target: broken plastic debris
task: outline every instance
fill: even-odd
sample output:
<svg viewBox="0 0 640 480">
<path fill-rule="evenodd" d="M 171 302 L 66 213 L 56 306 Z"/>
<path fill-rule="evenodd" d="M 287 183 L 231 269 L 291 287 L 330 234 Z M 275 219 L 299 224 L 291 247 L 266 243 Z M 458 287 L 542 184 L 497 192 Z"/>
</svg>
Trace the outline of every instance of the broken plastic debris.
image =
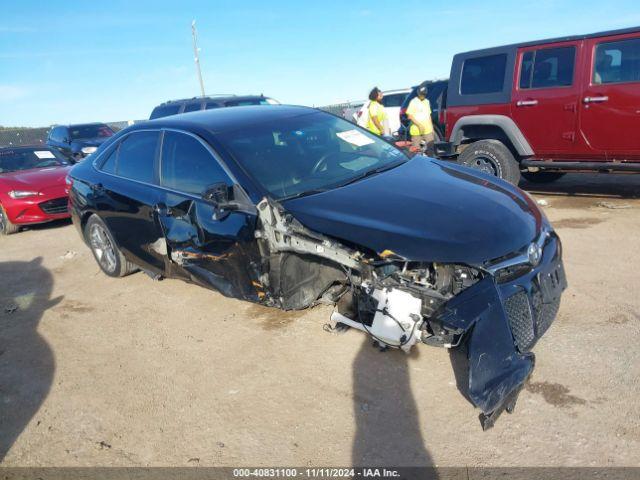
<svg viewBox="0 0 640 480">
<path fill-rule="evenodd" d="M 5 306 L 4 311 L 5 313 L 10 314 L 11 314 L 18 310 L 18 306 L 13 304 Z"/>
<path fill-rule="evenodd" d="M 69 250 L 64 254 L 61 256 L 60 257 L 61 259 L 66 260 L 72 259 L 77 256 L 77 252 Z"/>
<path fill-rule="evenodd" d="M 541 206 L 548 206 L 549 204 L 547 200 L 543 199 L 539 199 L 538 201 L 537 199 L 537 204 Z"/>
<path fill-rule="evenodd" d="M 617 204 L 609 202 L 603 201 L 602 201 L 597 204 L 597 206 L 610 209 L 626 209 L 631 208 L 631 205 L 627 204 Z"/>
</svg>

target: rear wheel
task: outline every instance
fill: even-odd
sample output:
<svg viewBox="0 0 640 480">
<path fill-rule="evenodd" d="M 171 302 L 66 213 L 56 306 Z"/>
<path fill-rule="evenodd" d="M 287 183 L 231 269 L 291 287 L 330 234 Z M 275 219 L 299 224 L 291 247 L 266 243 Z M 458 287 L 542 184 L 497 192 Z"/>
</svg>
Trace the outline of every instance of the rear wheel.
<svg viewBox="0 0 640 480">
<path fill-rule="evenodd" d="M 559 179 L 566 174 L 563 172 L 557 172 L 543 171 L 541 172 L 522 172 L 521 174 L 524 179 L 532 183 L 549 183 Z"/>
<path fill-rule="evenodd" d="M 499 177 L 516 186 L 520 179 L 520 171 L 518 163 L 509 149 L 501 142 L 497 140 L 481 140 L 468 145 L 458 158 L 458 162 L 463 165 L 479 170 L 487 174 Z"/>
<path fill-rule="evenodd" d="M 135 271 L 137 267 L 127 260 L 117 246 L 115 241 L 108 228 L 100 218 L 96 215 L 92 215 L 89 219 L 86 224 L 84 233 L 87 241 L 101 270 L 107 275 L 113 277 L 123 277 Z"/>
<path fill-rule="evenodd" d="M 0 234 L 8 235 L 13 234 L 19 232 L 20 226 L 12 223 L 9 219 L 3 207 L 0 204 Z"/>
</svg>

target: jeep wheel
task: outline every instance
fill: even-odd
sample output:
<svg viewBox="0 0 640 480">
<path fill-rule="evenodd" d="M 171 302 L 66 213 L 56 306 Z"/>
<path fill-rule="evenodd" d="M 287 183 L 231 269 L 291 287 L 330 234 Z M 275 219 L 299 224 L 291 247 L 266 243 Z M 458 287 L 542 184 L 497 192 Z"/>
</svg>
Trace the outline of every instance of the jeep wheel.
<svg viewBox="0 0 640 480">
<path fill-rule="evenodd" d="M 0 234 L 8 235 L 13 234 L 18 232 L 21 226 L 13 224 L 9 219 L 7 215 L 2 206 L 0 206 Z"/>
<path fill-rule="evenodd" d="M 557 172 L 543 171 L 541 172 L 521 172 L 522 177 L 527 181 L 533 183 L 549 183 L 559 179 L 566 174 L 563 172 Z"/>
<path fill-rule="evenodd" d="M 520 172 L 519 165 L 511 152 L 502 142 L 495 140 L 481 140 L 468 145 L 458 158 L 458 162 L 463 165 L 479 170 L 483 172 L 503 179 L 516 186 L 520 179 Z"/>
<path fill-rule="evenodd" d="M 92 215 L 87 222 L 84 233 L 88 243 L 101 270 L 107 275 L 113 277 L 123 277 L 135 271 L 137 267 L 127 260 L 117 246 L 115 241 L 108 228 L 100 218 L 96 215 Z"/>
</svg>

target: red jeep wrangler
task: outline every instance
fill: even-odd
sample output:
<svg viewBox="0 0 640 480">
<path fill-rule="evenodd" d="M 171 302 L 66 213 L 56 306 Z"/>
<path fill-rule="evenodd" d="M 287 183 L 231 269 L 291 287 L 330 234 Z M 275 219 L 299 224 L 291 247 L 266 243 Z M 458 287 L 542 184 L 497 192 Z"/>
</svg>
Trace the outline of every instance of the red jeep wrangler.
<svg viewBox="0 0 640 480">
<path fill-rule="evenodd" d="M 640 171 L 640 26 L 628 29 L 512 45 L 458 54 L 454 56 L 448 88 L 445 110 L 441 113 L 448 141 L 436 144 L 436 156 L 456 158 L 461 163 L 500 177 L 514 184 L 518 184 L 521 174 L 528 180 L 536 182 L 554 181 L 568 171 Z"/>
</svg>

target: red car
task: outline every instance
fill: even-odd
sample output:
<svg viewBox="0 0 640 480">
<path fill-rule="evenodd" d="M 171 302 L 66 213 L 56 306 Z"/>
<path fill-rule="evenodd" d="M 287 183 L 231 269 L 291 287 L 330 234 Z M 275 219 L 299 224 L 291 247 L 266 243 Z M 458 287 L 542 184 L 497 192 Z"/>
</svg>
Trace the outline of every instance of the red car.
<svg viewBox="0 0 640 480">
<path fill-rule="evenodd" d="M 17 232 L 22 225 L 37 224 L 70 217 L 68 210 L 68 194 L 66 180 L 71 164 L 63 155 L 47 147 L 36 146 L 22 147 L 0 148 L 0 234 L 8 235 Z"/>
</svg>

